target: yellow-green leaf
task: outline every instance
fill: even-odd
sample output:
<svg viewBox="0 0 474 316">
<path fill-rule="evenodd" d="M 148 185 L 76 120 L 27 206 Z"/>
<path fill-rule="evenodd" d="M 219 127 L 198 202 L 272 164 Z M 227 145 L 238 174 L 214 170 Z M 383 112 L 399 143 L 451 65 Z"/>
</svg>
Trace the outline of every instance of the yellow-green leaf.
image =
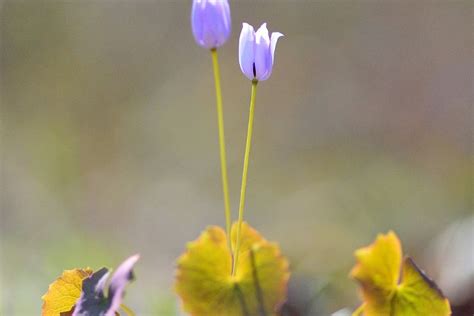
<svg viewBox="0 0 474 316">
<path fill-rule="evenodd" d="M 286 298 L 287 284 L 289 277 L 288 262 L 282 255 L 278 246 L 265 240 L 260 234 L 245 223 L 242 225 L 242 240 L 236 273 L 232 277 L 232 256 L 227 244 L 227 238 L 224 230 L 219 227 L 213 226 L 206 229 L 198 239 L 188 244 L 187 250 L 178 260 L 175 289 L 182 300 L 184 309 L 193 316 L 210 316 L 275 315 Z M 234 248 L 236 241 L 236 223 L 232 229 L 232 243 Z"/>
<path fill-rule="evenodd" d="M 404 262 L 402 277 L 402 281 L 397 290 L 394 307 L 393 315 L 414 316 L 421 315 L 442 316 L 451 314 L 450 305 L 448 301 L 434 282 L 425 275 L 424 272 L 419 269 L 411 258 L 407 257 Z"/>
<path fill-rule="evenodd" d="M 411 258 L 405 258 L 402 265 L 402 250 L 400 241 L 395 233 L 390 232 L 385 235 L 379 234 L 374 243 L 355 252 L 355 256 L 358 262 L 351 272 L 351 276 L 358 281 L 361 287 L 361 293 L 364 301 L 363 306 L 356 311 L 357 316 L 361 313 L 366 316 L 415 316 L 419 315 L 442 316 L 451 315 L 450 306 L 448 301 L 437 287 L 435 283 L 426 276 L 415 264 Z"/>
<path fill-rule="evenodd" d="M 43 303 L 42 312 L 42 316 L 58 316 L 67 315 L 67 313 L 72 312 L 74 306 L 81 295 L 82 289 L 82 281 L 91 275 L 93 271 L 88 268 L 82 269 L 65 270 L 61 276 L 48 286 L 49 288 L 46 294 L 42 296 Z"/>
<path fill-rule="evenodd" d="M 366 302 L 365 311 L 367 315 L 377 315 L 378 312 L 382 315 L 389 315 L 390 301 L 397 286 L 402 258 L 401 244 L 398 238 L 392 231 L 385 235 L 379 234 L 374 243 L 366 247 L 356 250 L 355 255 L 358 262 L 351 272 L 351 276 L 360 282 L 362 289 L 362 295 L 365 302 Z"/>
</svg>

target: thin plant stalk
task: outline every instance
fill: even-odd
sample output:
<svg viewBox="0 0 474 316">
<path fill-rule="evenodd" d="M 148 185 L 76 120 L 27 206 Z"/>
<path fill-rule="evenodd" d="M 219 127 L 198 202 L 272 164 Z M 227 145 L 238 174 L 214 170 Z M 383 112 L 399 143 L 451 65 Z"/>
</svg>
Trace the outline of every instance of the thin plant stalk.
<svg viewBox="0 0 474 316">
<path fill-rule="evenodd" d="M 128 316 L 135 316 L 135 313 L 127 306 L 125 304 L 121 304 L 120 307 L 125 313 Z"/>
<path fill-rule="evenodd" d="M 364 310 L 364 305 L 366 304 L 364 304 L 360 305 L 353 313 L 352 316 L 358 316 L 362 315 Z"/>
<path fill-rule="evenodd" d="M 241 242 L 241 230 L 243 219 L 245 202 L 248 170 L 251 145 L 251 142 L 253 130 L 253 126 L 255 107 L 256 92 L 258 80 L 253 80 L 252 83 L 250 104 L 248 126 L 246 144 L 244 158 L 242 178 L 240 197 L 237 232 L 236 239 L 236 245 L 234 253 L 234 258 L 232 271 L 232 275 L 236 274 L 237 267 Z"/>
<path fill-rule="evenodd" d="M 224 129 L 224 123 L 222 99 L 220 80 L 220 74 L 217 51 L 216 49 L 212 49 L 211 52 L 213 65 L 213 69 L 215 85 L 218 126 L 219 142 L 220 154 L 221 170 L 223 194 L 225 215 L 226 229 L 229 251 L 233 252 L 232 251 L 231 240 L 231 214 L 228 183 L 228 178 L 226 156 L 226 149 Z"/>
</svg>

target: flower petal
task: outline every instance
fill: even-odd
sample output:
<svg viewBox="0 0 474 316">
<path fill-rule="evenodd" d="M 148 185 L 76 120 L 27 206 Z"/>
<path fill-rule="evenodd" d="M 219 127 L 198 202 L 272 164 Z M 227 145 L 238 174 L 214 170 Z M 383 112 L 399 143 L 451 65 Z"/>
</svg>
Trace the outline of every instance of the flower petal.
<svg viewBox="0 0 474 316">
<path fill-rule="evenodd" d="M 277 42 L 279 38 L 285 36 L 282 33 L 278 32 L 273 32 L 271 36 L 271 52 L 272 64 L 273 66 L 274 58 L 274 54 Z"/>
<path fill-rule="evenodd" d="M 119 308 L 122 301 L 123 296 L 126 285 L 133 279 L 133 268 L 135 264 L 139 259 L 140 255 L 134 255 L 123 262 L 117 269 L 113 275 L 110 282 L 109 291 L 110 306 L 106 316 L 113 316 Z"/>
<path fill-rule="evenodd" d="M 268 30 L 264 22 L 255 34 L 255 60 L 256 78 L 259 80 L 264 80 L 268 78 L 271 72 L 271 68 L 272 64 L 270 48 L 270 40 Z"/>
<path fill-rule="evenodd" d="M 196 41 L 199 45 L 203 46 L 204 44 L 202 41 L 203 36 L 203 32 L 204 26 L 203 25 L 204 21 L 203 8 L 205 4 L 206 0 L 194 0 L 193 2 L 191 14 L 191 22 L 192 30 L 194 37 Z"/>
<path fill-rule="evenodd" d="M 230 10 L 228 0 L 194 0 L 192 8 L 191 21 L 193 34 L 197 43 L 201 46 L 210 49 L 220 47 L 226 42 L 230 35 L 231 25 Z"/>
<path fill-rule="evenodd" d="M 247 23 L 243 23 L 243 25 L 239 40 L 239 61 L 240 67 L 245 76 L 251 80 L 255 78 L 253 71 L 254 64 L 255 60 L 255 32 L 253 27 Z"/>
<path fill-rule="evenodd" d="M 204 31 L 204 35 L 203 40 L 207 48 L 216 48 L 221 46 L 225 43 L 228 38 L 230 34 L 231 25 L 230 16 L 230 12 L 229 5 L 227 0 L 218 0 L 216 1 L 208 1 L 205 11 Z"/>
</svg>

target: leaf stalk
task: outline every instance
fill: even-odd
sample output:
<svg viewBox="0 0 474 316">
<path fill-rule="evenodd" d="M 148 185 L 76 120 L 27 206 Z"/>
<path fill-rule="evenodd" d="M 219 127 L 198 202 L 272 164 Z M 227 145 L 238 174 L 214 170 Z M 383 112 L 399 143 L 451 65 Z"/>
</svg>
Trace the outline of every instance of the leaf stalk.
<svg viewBox="0 0 474 316">
<path fill-rule="evenodd" d="M 217 49 L 212 49 L 211 52 L 213 67 L 214 80 L 215 84 L 216 102 L 217 115 L 218 125 L 219 145 L 221 169 L 222 184 L 224 205 L 226 229 L 229 250 L 232 254 L 231 233 L 231 214 L 229 194 L 228 179 L 227 166 L 226 149 L 224 127 L 223 106 L 220 79 L 220 71 L 217 52 Z"/>
<path fill-rule="evenodd" d="M 239 257 L 239 253 L 241 244 L 241 230 L 243 219 L 245 202 L 248 170 L 252 136 L 253 132 L 253 127 L 255 108 L 256 92 L 258 81 L 253 79 L 252 83 L 250 103 L 248 126 L 243 168 L 240 196 L 239 210 L 237 231 L 236 240 L 236 245 L 234 253 L 234 258 L 232 272 L 235 277 Z"/>
</svg>

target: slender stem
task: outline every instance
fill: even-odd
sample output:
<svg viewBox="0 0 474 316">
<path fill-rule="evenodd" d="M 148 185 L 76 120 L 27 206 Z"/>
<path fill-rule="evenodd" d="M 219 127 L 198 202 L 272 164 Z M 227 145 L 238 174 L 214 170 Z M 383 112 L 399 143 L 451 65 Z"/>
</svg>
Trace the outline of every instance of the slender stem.
<svg viewBox="0 0 474 316">
<path fill-rule="evenodd" d="M 234 253 L 234 259 L 232 273 L 234 276 L 236 272 L 239 254 L 241 242 L 241 228 L 243 220 L 245 201 L 248 169 L 252 135 L 253 131 L 253 125 L 255 108 L 256 90 L 258 81 L 253 79 L 252 84 L 249 115 L 247 136 L 244 159 L 242 178 L 239 209 L 238 221 L 236 241 L 236 247 Z"/>
<path fill-rule="evenodd" d="M 121 304 L 120 307 L 125 313 L 128 316 L 135 316 L 135 313 L 127 306 L 125 304 Z"/>
<path fill-rule="evenodd" d="M 364 310 L 364 305 L 366 304 L 364 304 L 360 305 L 353 313 L 352 316 L 358 316 L 362 315 Z"/>
<path fill-rule="evenodd" d="M 222 98 L 220 80 L 220 75 L 217 51 L 216 49 L 212 49 L 211 52 L 213 65 L 214 79 L 215 83 L 216 101 L 217 115 L 218 121 L 219 143 L 220 151 L 221 171 L 223 192 L 224 204 L 227 237 L 229 250 L 232 252 L 231 241 L 231 215 L 228 184 L 228 179 L 226 157 L 226 150 L 224 130 L 224 122 L 223 113 Z"/>
</svg>

